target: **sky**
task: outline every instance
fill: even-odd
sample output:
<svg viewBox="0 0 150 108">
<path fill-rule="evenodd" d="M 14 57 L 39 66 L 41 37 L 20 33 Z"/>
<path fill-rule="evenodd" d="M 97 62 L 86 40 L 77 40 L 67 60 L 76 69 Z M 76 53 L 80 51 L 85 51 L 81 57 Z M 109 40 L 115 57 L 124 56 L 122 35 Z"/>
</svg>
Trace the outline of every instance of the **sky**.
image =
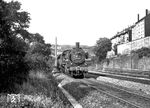
<svg viewBox="0 0 150 108">
<path fill-rule="evenodd" d="M 29 31 L 33 33 L 39 33 L 43 36 L 46 43 L 49 43 L 54 44 L 55 42 L 55 38 L 56 36 L 58 41 L 57 43 L 61 45 L 65 44 L 70 45 L 74 45 L 76 41 L 83 45 L 87 45 L 91 46 L 96 44 L 96 41 L 100 38 L 105 37 L 109 38 L 113 37 L 116 33 L 133 24 L 137 21 L 137 15 L 139 12 L 141 18 L 145 16 L 145 9 L 149 9 L 150 11 L 150 1 L 148 0 L 16 0 L 22 3 L 22 9 L 30 13 L 31 18 Z"/>
</svg>

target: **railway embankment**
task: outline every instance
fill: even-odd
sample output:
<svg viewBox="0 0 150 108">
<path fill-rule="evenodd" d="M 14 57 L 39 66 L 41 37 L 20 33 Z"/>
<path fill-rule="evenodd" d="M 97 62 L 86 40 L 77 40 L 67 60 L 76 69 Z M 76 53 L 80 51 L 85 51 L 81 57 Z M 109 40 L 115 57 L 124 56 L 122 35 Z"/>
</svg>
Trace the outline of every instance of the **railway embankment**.
<svg viewBox="0 0 150 108">
<path fill-rule="evenodd" d="M 70 95 L 70 96 L 66 96 L 66 97 L 70 97 L 71 95 L 71 98 L 73 99 L 67 99 L 70 100 L 74 100 L 70 103 L 74 103 L 77 104 L 72 106 L 78 106 L 79 104 L 80 108 L 104 108 L 102 107 L 111 108 L 129 108 L 131 107 L 126 104 L 105 94 L 100 92 L 96 89 L 93 88 L 89 86 L 84 82 L 82 81 L 85 79 L 77 79 L 71 78 L 66 75 L 59 73 L 56 74 L 54 74 L 55 77 L 58 82 L 65 91 L 66 92 L 68 93 L 66 94 L 65 92 L 64 94 L 69 95 Z"/>
<path fill-rule="evenodd" d="M 73 96 L 73 95 L 70 94 L 64 87 L 64 86 L 73 82 L 75 82 L 75 80 L 74 79 L 69 77 L 66 75 L 62 73 L 53 73 L 53 75 L 55 78 L 57 82 L 57 84 L 60 89 L 66 97 L 71 104 L 72 106 L 69 107 L 73 108 L 71 107 L 78 108 L 82 108 L 82 107 L 78 102 Z"/>
</svg>

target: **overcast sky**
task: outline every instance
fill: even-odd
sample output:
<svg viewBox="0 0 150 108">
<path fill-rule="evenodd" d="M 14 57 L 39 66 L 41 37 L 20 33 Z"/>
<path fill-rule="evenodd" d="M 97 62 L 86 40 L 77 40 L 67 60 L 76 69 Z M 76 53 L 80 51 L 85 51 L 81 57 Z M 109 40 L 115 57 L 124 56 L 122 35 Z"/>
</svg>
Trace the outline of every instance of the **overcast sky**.
<svg viewBox="0 0 150 108">
<path fill-rule="evenodd" d="M 76 41 L 81 43 L 79 44 L 90 45 L 94 45 L 99 38 L 104 37 L 110 38 L 116 34 L 118 32 L 131 25 L 137 21 L 137 15 L 139 12 L 141 18 L 145 16 L 145 9 L 149 9 L 150 11 L 150 0 L 19 0 L 22 4 L 22 8 L 26 11 L 28 11 L 31 15 L 31 21 L 29 31 L 33 33 L 39 32 L 43 37 L 44 35 L 44 40 L 48 43 L 54 43 L 56 35 L 58 39 L 58 44 L 69 44 L 74 45 Z"/>
</svg>

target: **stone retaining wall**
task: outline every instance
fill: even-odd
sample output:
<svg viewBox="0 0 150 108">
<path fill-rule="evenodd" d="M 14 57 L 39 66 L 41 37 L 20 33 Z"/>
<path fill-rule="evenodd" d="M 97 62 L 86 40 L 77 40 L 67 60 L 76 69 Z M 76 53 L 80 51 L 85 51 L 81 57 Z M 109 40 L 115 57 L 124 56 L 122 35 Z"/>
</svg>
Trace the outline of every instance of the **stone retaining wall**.
<svg viewBox="0 0 150 108">
<path fill-rule="evenodd" d="M 122 71 L 120 70 L 124 70 L 128 71 L 126 70 L 132 71 L 130 70 L 134 71 L 138 72 L 136 71 L 141 71 L 150 72 L 150 58 L 146 57 L 140 58 L 137 56 L 125 56 L 123 57 L 118 57 L 110 59 L 106 61 L 101 65 L 103 65 L 103 69 L 105 70 L 110 69 L 118 70 Z"/>
</svg>

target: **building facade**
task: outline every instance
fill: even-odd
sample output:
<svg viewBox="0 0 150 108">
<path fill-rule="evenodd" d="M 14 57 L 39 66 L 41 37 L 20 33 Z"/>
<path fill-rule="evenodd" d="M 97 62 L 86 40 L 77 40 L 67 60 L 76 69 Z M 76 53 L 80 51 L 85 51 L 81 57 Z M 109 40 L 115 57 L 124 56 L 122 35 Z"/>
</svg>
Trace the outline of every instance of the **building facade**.
<svg viewBox="0 0 150 108">
<path fill-rule="evenodd" d="M 138 17 L 138 21 L 133 25 L 125 29 L 120 32 L 119 32 L 114 36 L 111 38 L 112 46 L 113 51 L 108 52 L 107 56 L 108 58 L 113 57 L 118 54 L 122 54 L 120 55 L 127 54 L 131 54 L 129 53 L 133 50 L 136 50 L 143 47 L 150 47 L 150 15 L 147 9 L 146 8 L 146 13 L 145 17 L 144 17 L 141 19 L 139 19 L 139 14 Z M 116 50 L 118 52 L 113 52 L 114 51 L 114 47 L 115 45 L 117 49 Z"/>
</svg>

